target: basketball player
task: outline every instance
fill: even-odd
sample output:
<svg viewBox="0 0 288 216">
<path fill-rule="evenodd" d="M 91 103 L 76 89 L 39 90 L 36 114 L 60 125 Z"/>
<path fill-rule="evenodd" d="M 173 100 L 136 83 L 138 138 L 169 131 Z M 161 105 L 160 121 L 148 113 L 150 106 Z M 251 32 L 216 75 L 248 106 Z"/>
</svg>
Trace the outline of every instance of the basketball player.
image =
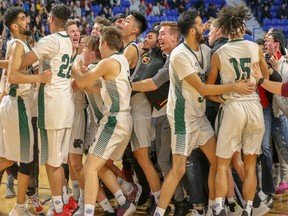
<svg viewBox="0 0 288 216">
<path fill-rule="evenodd" d="M 185 11 L 180 17 L 177 25 L 179 30 L 184 36 L 185 41 L 173 50 L 170 57 L 170 85 L 167 108 L 167 115 L 171 128 L 172 163 L 172 167 L 162 186 L 160 199 L 153 216 L 163 216 L 176 187 L 184 174 L 186 169 L 187 156 L 189 156 L 195 145 L 199 146 L 206 156 L 211 164 L 209 174 L 208 184 L 209 188 L 209 199 L 214 201 L 214 180 L 217 160 L 215 155 L 216 145 L 216 141 L 213 130 L 205 115 L 205 100 L 204 96 L 209 95 L 216 95 L 237 90 L 250 93 L 256 88 L 253 84 L 250 91 L 249 84 L 243 83 L 232 84 L 220 86 L 209 85 L 205 85 L 205 73 L 209 67 L 210 53 L 210 48 L 202 44 L 204 42 L 203 31 L 203 23 L 198 11 L 193 10 L 191 11 Z"/>
<path fill-rule="evenodd" d="M 230 167 L 231 159 L 235 152 L 243 150 L 244 158 L 243 156 L 245 175 L 242 192 L 245 203 L 241 216 L 248 216 L 252 215 L 253 200 L 255 195 L 257 182 L 256 173 L 256 160 L 261 151 L 261 145 L 264 132 L 264 123 L 262 107 L 260 103 L 259 97 L 255 91 L 250 94 L 244 95 L 240 93 L 231 93 L 227 92 L 219 96 L 223 105 L 219 110 L 217 120 L 220 120 L 216 123 L 217 141 L 216 154 L 218 158 L 217 172 L 215 179 L 215 200 L 216 204 L 215 215 L 226 215 L 224 207 L 224 202 L 227 195 L 227 171 Z M 219 70 L 222 84 L 231 84 L 237 81 L 251 78 L 251 82 L 256 83 L 254 78 L 251 75 L 251 68 L 253 63 L 259 62 L 263 71 L 268 73 L 268 69 L 261 49 L 256 44 L 243 39 L 246 29 L 245 22 L 249 17 L 249 10 L 243 6 L 228 6 L 220 10 L 218 17 L 219 25 L 223 34 L 228 36 L 229 41 L 215 52 L 211 61 L 211 76 L 217 76 Z"/>
<path fill-rule="evenodd" d="M 18 183 L 17 202 L 9 215 L 33 215 L 28 212 L 25 202 L 25 197 L 29 182 L 29 176 L 31 168 L 31 163 L 33 159 L 33 152 L 34 136 L 32 126 L 31 108 L 34 102 L 33 97 L 33 92 L 34 88 L 32 83 L 40 82 L 45 83 L 51 81 L 51 72 L 46 72 L 41 75 L 33 75 L 32 67 L 29 64 L 25 69 L 19 70 L 22 56 L 30 50 L 26 42 L 27 36 L 31 35 L 29 23 L 31 22 L 26 16 L 23 7 L 11 7 L 4 13 L 4 23 L 9 29 L 13 37 L 8 43 L 6 58 L 9 60 L 7 74 L 5 70 L 3 76 L 7 76 L 7 82 L 5 88 L 5 92 L 6 96 L 3 97 L 0 108 L 1 122 L 1 135 L 3 132 L 3 139 L 1 143 L 0 151 L 1 163 L 7 164 L 11 163 L 12 164 L 16 161 L 20 163 L 17 179 Z"/>
<path fill-rule="evenodd" d="M 96 135 L 96 139 L 90 147 L 88 157 L 84 165 L 84 174 L 85 184 L 84 191 L 85 209 L 84 216 L 94 215 L 94 211 L 97 194 L 99 189 L 98 176 L 102 179 L 104 183 L 115 196 L 119 205 L 116 215 L 131 215 L 136 211 L 136 207 L 126 199 L 118 184 L 115 176 L 111 170 L 105 165 L 108 159 L 116 160 L 120 160 L 122 157 L 131 135 L 132 127 L 132 123 L 130 111 L 130 100 L 131 88 L 129 80 L 129 66 L 126 58 L 119 51 L 122 45 L 122 36 L 120 30 L 114 27 L 104 27 L 101 32 L 99 49 L 103 60 L 100 61 L 95 68 L 84 74 L 81 73 L 81 68 L 80 64 L 76 64 L 74 69 L 76 83 L 79 88 L 90 87 L 94 84 L 96 80 L 100 80 L 100 93 L 103 103 L 103 116 L 100 121 L 98 130 Z"/>
<path fill-rule="evenodd" d="M 67 163 L 71 130 L 74 118 L 74 108 L 73 93 L 71 85 L 71 68 L 72 46 L 71 41 L 66 32 L 65 25 L 67 20 L 70 16 L 71 12 L 69 8 L 63 4 L 53 6 L 48 18 L 49 27 L 52 34 L 42 38 L 34 48 L 27 54 L 23 58 L 21 67 L 26 67 L 37 60 L 50 62 L 52 74 L 52 79 L 51 83 L 45 85 L 41 85 L 39 89 L 38 102 L 38 121 L 41 164 L 45 164 L 51 190 L 53 203 L 55 208 L 55 215 L 64 213 L 71 214 L 76 210 L 77 204 L 71 198 L 67 204 L 62 202 L 62 196 L 64 185 L 64 173 L 61 164 Z"/>
</svg>

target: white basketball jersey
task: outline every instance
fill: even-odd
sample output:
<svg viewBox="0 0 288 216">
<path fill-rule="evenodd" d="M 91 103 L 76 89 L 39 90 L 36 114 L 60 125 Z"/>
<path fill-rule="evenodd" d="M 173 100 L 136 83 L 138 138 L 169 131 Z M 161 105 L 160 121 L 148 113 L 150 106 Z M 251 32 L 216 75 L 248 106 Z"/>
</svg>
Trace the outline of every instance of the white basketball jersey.
<svg viewBox="0 0 288 216">
<path fill-rule="evenodd" d="M 203 82 L 207 81 L 206 80 L 207 72 L 210 66 L 210 60 L 211 52 L 209 47 L 203 44 L 199 48 L 198 52 L 193 51 L 184 43 L 182 43 L 172 51 L 170 58 L 169 72 L 170 78 L 170 87 L 168 97 L 167 110 L 167 114 L 171 127 L 175 129 L 175 133 L 186 133 L 192 130 L 197 123 L 197 118 L 201 117 L 205 115 L 206 104 L 205 99 L 199 94 L 197 90 L 192 87 L 189 83 L 185 81 L 186 77 L 196 72 Z"/>
<path fill-rule="evenodd" d="M 50 65 L 52 73 L 52 79 L 50 83 L 40 85 L 39 89 L 38 104 L 38 127 L 46 129 L 56 129 L 71 128 L 74 120 L 74 109 L 75 111 L 73 96 L 73 91 L 71 85 L 71 70 L 72 48 L 72 44 L 70 38 L 66 32 L 62 31 L 47 36 L 41 39 L 33 49 L 34 52 L 40 61 L 47 61 Z"/>
<path fill-rule="evenodd" d="M 34 91 L 33 84 L 29 83 L 23 84 L 18 84 L 8 83 L 7 81 L 5 89 L 6 93 L 12 96 L 16 96 L 29 97 L 26 99 L 29 99 L 32 103 L 33 99 L 33 93 Z M 24 48 L 24 52 L 25 54 L 31 51 L 30 47 L 23 41 L 19 39 L 13 38 L 7 42 L 7 49 L 6 58 L 7 60 L 10 54 L 10 47 L 16 42 L 18 42 L 22 44 Z M 32 65 L 31 65 L 26 68 L 19 71 L 22 73 L 25 74 L 33 74 Z"/>
<path fill-rule="evenodd" d="M 115 53 L 109 58 L 113 58 L 115 59 L 119 62 L 121 66 L 121 70 L 117 77 L 113 80 L 104 80 L 101 76 L 100 81 L 100 89 L 101 97 L 103 101 L 103 114 L 106 115 L 112 115 L 117 114 L 123 112 L 130 112 L 130 104 L 131 90 L 132 92 L 131 85 L 129 79 L 129 66 L 128 62 L 126 58 L 123 54 L 119 53 Z"/>
<path fill-rule="evenodd" d="M 258 48 L 258 44 L 242 39 L 238 39 L 236 40 L 231 40 L 226 44 L 216 51 L 219 57 L 221 65 L 221 69 L 220 74 L 222 84 L 230 84 L 243 79 L 247 79 L 251 78 L 251 82 L 257 83 L 255 79 L 251 74 L 251 68 L 254 63 L 259 62 Z M 231 101 L 240 100 L 259 100 L 259 97 L 256 92 L 248 95 L 241 94 L 236 92 L 229 93 L 225 93 L 220 96 L 224 103 Z"/>
</svg>

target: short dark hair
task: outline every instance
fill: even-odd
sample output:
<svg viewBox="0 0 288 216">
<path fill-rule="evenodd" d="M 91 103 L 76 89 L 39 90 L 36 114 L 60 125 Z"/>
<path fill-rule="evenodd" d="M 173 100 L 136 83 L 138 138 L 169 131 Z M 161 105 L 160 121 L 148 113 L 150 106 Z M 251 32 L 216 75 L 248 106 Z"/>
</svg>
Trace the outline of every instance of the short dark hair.
<svg viewBox="0 0 288 216">
<path fill-rule="evenodd" d="M 99 48 L 100 38 L 98 36 L 94 35 L 89 35 L 91 36 L 88 36 L 86 44 L 86 47 L 95 52 L 97 58 L 100 59 L 101 59 L 101 54 L 99 50 Z"/>
<path fill-rule="evenodd" d="M 111 26 L 107 26 L 109 27 L 104 27 L 101 31 L 101 35 L 104 41 L 106 41 L 110 49 L 114 49 L 119 50 L 123 47 L 122 38 L 122 34 L 121 29 L 120 31 L 117 27 Z"/>
<path fill-rule="evenodd" d="M 65 25 L 67 21 L 71 16 L 71 9 L 67 6 L 61 3 L 62 4 L 57 4 L 52 7 L 51 10 L 51 15 L 57 19 L 56 25 L 58 25 L 60 27 L 65 27 Z"/>
<path fill-rule="evenodd" d="M 180 16 L 177 24 L 178 28 L 179 31 L 185 36 L 187 36 L 189 32 L 190 28 L 192 28 L 195 23 L 195 19 L 199 16 L 199 12 L 197 10 L 193 9 L 193 10 L 183 12 L 181 16 Z"/>
<path fill-rule="evenodd" d="M 146 31 L 147 27 L 148 29 L 148 24 L 146 19 L 145 16 L 138 11 L 134 10 L 131 10 L 130 14 L 134 17 L 137 25 L 139 29 L 139 31 L 137 35 L 138 36 L 145 31 Z"/>
<path fill-rule="evenodd" d="M 11 25 L 17 21 L 17 18 L 18 14 L 23 13 L 25 13 L 25 11 L 23 7 L 19 6 L 15 7 L 13 6 L 9 8 L 5 11 L 5 12 L 3 16 L 4 23 L 8 28 L 11 32 Z"/>
</svg>

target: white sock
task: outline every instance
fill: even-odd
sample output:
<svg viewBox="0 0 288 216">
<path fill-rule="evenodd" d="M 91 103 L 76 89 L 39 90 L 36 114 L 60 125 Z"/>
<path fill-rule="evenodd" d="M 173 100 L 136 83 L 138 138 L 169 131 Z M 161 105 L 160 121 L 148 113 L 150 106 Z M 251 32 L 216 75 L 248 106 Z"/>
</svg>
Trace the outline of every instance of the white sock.
<svg viewBox="0 0 288 216">
<path fill-rule="evenodd" d="M 63 206 L 62 197 L 60 196 L 52 196 L 53 204 L 54 204 L 54 208 L 56 212 L 56 213 L 60 213 L 63 212 Z"/>
<path fill-rule="evenodd" d="M 84 189 L 81 189 L 80 187 L 80 197 L 84 197 Z"/>
<path fill-rule="evenodd" d="M 23 204 L 19 204 L 17 203 L 18 208 L 25 208 L 26 206 L 26 204 L 24 202 Z"/>
<path fill-rule="evenodd" d="M 111 205 L 107 198 L 106 198 L 100 202 L 99 203 L 99 204 L 102 208 L 104 212 L 107 211 L 110 213 L 114 213 L 114 210 Z"/>
<path fill-rule="evenodd" d="M 155 211 L 154 215 L 160 216 L 164 216 L 165 212 L 165 209 L 159 208 L 161 207 L 157 207 Z M 157 213 L 159 214 L 156 214 Z"/>
<path fill-rule="evenodd" d="M 69 202 L 69 196 L 67 192 L 66 186 L 61 187 L 63 188 L 62 191 L 63 189 L 62 195 L 64 204 L 68 204 Z"/>
<path fill-rule="evenodd" d="M 220 213 L 223 208 L 224 210 L 224 198 L 220 197 L 218 197 L 215 199 L 215 203 L 216 205 L 215 210 L 216 214 L 219 214 Z"/>
<path fill-rule="evenodd" d="M 120 188 L 114 195 L 119 205 L 124 205 L 126 201 L 126 199 L 122 191 L 121 190 Z"/>
<path fill-rule="evenodd" d="M 213 210 L 214 208 L 215 210 L 215 200 L 209 200 L 208 203 L 209 208 Z"/>
<path fill-rule="evenodd" d="M 79 182 L 77 180 L 73 180 L 71 181 L 72 183 L 72 192 L 74 200 L 77 201 L 79 200 L 80 192 Z"/>
<path fill-rule="evenodd" d="M 87 204 L 85 204 L 84 207 L 85 211 L 84 216 L 93 216 L 94 214 L 95 205 Z"/>
<path fill-rule="evenodd" d="M 235 197 L 229 197 L 231 198 L 227 198 L 229 204 L 235 203 L 236 202 L 234 198 Z"/>
<path fill-rule="evenodd" d="M 160 191 L 156 191 L 158 192 L 152 192 L 155 200 L 155 203 L 158 204 L 160 197 Z"/>
<path fill-rule="evenodd" d="M 251 215 L 251 213 L 253 206 L 253 201 L 249 200 L 247 201 L 245 201 L 244 208 L 247 212 L 249 216 Z"/>
<path fill-rule="evenodd" d="M 126 195 L 130 194 L 133 190 L 133 185 L 129 182 L 128 182 L 120 177 L 118 175 L 117 180 L 117 181 L 121 189 L 125 195 Z"/>
</svg>

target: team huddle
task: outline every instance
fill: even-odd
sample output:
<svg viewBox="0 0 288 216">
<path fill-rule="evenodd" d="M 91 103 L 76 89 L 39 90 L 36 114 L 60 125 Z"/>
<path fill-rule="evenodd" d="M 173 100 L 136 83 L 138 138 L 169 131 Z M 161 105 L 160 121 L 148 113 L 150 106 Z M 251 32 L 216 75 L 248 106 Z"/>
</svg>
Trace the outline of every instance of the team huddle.
<svg viewBox="0 0 288 216">
<path fill-rule="evenodd" d="M 136 43 L 137 39 L 148 27 L 146 19 L 140 12 L 132 11 L 128 17 L 115 16 L 112 23 L 102 17 L 97 17 L 91 35 L 80 36 L 76 21 L 69 19 L 71 12 L 67 6 L 59 4 L 52 7 L 48 20 L 51 35 L 45 36 L 33 47 L 29 46 L 28 39 L 31 34 L 28 20 L 22 7 L 11 7 L 4 13 L 4 23 L 13 35 L 7 45 L 6 59 L 0 62 L 0 67 L 4 69 L 1 79 L 0 114 L 0 171 L 8 169 L 18 180 L 17 202 L 9 215 L 31 215 L 25 203 L 26 198 L 39 200 L 35 184 L 31 186 L 31 170 L 38 166 L 38 154 L 40 164 L 45 165 L 52 196 L 50 208 L 45 214 L 40 202 L 34 209 L 36 214 L 55 215 L 94 215 L 96 202 L 101 206 L 105 215 L 129 216 L 134 214 L 143 194 L 151 192 L 154 203 L 145 211 L 150 215 L 159 216 L 168 215 L 171 211 L 169 204 L 174 195 L 175 215 L 238 215 L 245 216 L 264 215 L 270 208 L 257 205 L 252 201 L 262 193 L 257 185 L 256 170 L 256 160 L 261 151 L 262 140 L 265 128 L 262 105 L 256 90 L 259 74 L 268 79 L 269 72 L 262 50 L 257 44 L 243 39 L 246 29 L 245 21 L 249 18 L 248 9 L 243 6 L 229 6 L 222 8 L 210 27 L 209 44 L 213 45 L 212 37 L 220 32 L 228 38 L 228 42 L 222 46 L 211 48 L 204 44 L 204 25 L 198 11 L 185 11 L 176 22 L 167 21 L 155 24 L 148 32 L 143 43 Z M 188 168 L 196 158 L 194 153 L 199 149 L 209 161 L 208 186 L 208 198 L 201 197 L 202 192 L 194 193 L 202 185 Z M 114 162 L 127 159 L 132 155 L 141 170 L 142 175 L 135 170 L 138 181 L 133 182 Z M 230 169 L 231 163 L 243 182 L 242 194 L 243 202 L 242 209 L 235 198 L 233 177 Z M 67 192 L 62 164 L 68 164 L 72 183 L 72 197 Z M 103 185 L 114 195 L 118 205 L 116 210 L 110 204 Z M 182 178 L 185 174 L 193 179 L 189 182 L 189 203 L 184 192 L 185 185 Z M 158 169 L 152 162 L 150 157 L 151 145 L 154 138 Z M 211 118 L 206 114 L 211 103 L 220 104 Z M 258 76 L 253 76 L 252 65 L 258 70 Z M 163 184 L 158 171 L 164 175 Z M 216 84 L 219 75 L 222 83 Z M 17 173 L 11 171 L 17 166 Z"/>
</svg>

